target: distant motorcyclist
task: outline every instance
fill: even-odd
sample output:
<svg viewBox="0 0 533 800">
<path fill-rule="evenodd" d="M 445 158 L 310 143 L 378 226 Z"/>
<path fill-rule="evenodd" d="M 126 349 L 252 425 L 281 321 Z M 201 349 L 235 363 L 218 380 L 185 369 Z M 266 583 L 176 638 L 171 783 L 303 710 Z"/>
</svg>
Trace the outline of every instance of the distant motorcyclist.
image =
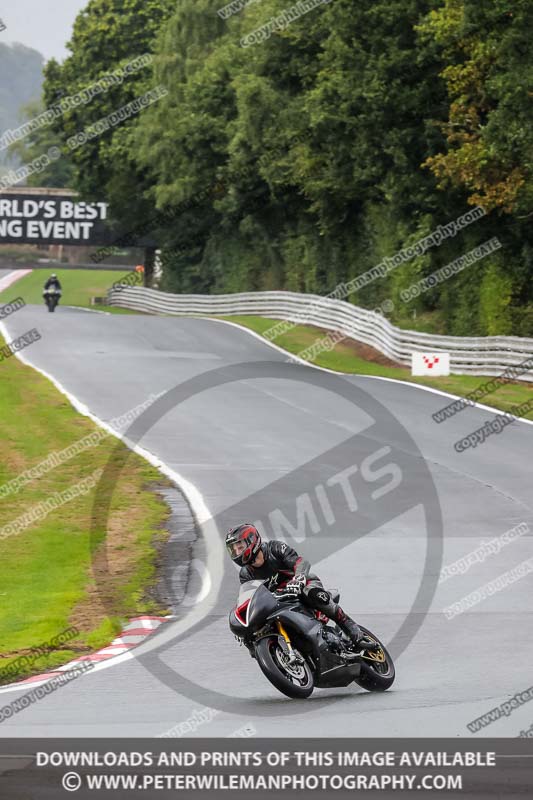
<svg viewBox="0 0 533 800">
<path fill-rule="evenodd" d="M 326 590 L 318 577 L 310 573 L 310 563 L 298 555 L 296 551 L 284 542 L 275 540 L 262 542 L 260 533 L 255 526 L 245 523 L 232 528 L 226 535 L 226 547 L 231 558 L 240 568 L 239 578 L 241 583 L 253 580 L 263 580 L 269 590 L 300 596 L 304 604 L 323 613 L 328 618 L 335 622 L 358 649 L 375 650 L 380 647 L 372 640 L 365 636 L 355 621 L 348 616 L 340 606 L 334 602 L 330 593 Z"/>
<path fill-rule="evenodd" d="M 46 282 L 44 286 L 44 290 L 45 292 L 51 289 L 61 292 L 62 287 L 59 280 L 56 274 L 53 272 Z"/>
</svg>

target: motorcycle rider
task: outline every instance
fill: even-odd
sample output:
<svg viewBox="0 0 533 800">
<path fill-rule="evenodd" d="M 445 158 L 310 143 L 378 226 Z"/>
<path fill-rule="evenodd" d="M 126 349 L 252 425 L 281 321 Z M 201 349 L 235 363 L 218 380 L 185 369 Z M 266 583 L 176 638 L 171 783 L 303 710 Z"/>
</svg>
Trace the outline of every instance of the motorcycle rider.
<svg viewBox="0 0 533 800">
<path fill-rule="evenodd" d="M 231 558 L 241 568 L 239 576 L 241 584 L 251 580 L 264 580 L 269 590 L 300 596 L 305 604 L 319 611 L 336 623 L 358 649 L 376 650 L 380 647 L 372 640 L 365 636 L 355 621 L 348 616 L 340 606 L 334 602 L 330 594 L 316 575 L 310 573 L 310 563 L 298 555 L 296 551 L 284 542 L 276 540 L 262 542 L 261 536 L 256 527 L 247 522 L 230 529 L 226 536 L 226 547 Z"/>
<path fill-rule="evenodd" d="M 61 285 L 57 275 L 53 273 L 46 282 L 44 286 L 44 292 L 46 292 L 52 288 L 57 291 L 61 292 Z"/>
</svg>

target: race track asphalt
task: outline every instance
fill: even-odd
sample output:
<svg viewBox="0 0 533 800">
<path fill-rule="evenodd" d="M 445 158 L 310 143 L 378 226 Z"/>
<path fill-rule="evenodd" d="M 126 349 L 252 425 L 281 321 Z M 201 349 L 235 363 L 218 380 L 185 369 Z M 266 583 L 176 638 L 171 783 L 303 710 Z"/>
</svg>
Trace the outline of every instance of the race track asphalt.
<svg viewBox="0 0 533 800">
<path fill-rule="evenodd" d="M 452 445 L 494 416 L 484 409 L 470 408 L 439 425 L 430 416 L 450 399 L 406 384 L 355 376 L 344 378 L 287 361 L 287 357 L 242 329 L 209 319 L 92 313 L 63 306 L 52 316 L 44 307 L 28 306 L 5 321 L 11 338 L 37 327 L 43 338 L 23 351 L 29 362 L 48 373 L 104 422 L 144 402 L 150 394 L 165 393 L 144 417 L 146 430 L 138 443 L 195 487 L 214 519 L 203 522 L 188 597 L 177 618 L 126 660 L 82 677 L 0 724 L 0 736 L 158 736 L 208 707 L 216 710 L 193 736 L 229 736 L 244 727 L 260 736 L 466 736 L 468 722 L 530 686 L 533 652 L 531 599 L 533 580 L 531 572 L 449 620 L 442 610 L 531 557 L 531 533 L 518 537 L 462 574 L 438 584 L 439 570 L 522 522 L 533 530 L 532 476 L 533 426 L 518 421 L 477 447 L 458 454 Z M 396 659 L 397 679 L 389 693 L 371 695 L 356 687 L 316 691 L 308 701 L 289 701 L 274 689 L 228 631 L 227 614 L 238 593 L 238 581 L 233 565 L 226 563 L 221 539 L 231 523 L 260 520 L 268 535 L 281 535 L 310 559 L 325 585 L 341 589 L 343 608 L 389 643 Z M 533 722 L 533 704 L 525 704 L 476 735 L 516 736 Z M 198 585 L 209 553 L 211 571 L 200 595 Z M 11 702 L 25 692 L 2 690 L 1 704 Z"/>
</svg>

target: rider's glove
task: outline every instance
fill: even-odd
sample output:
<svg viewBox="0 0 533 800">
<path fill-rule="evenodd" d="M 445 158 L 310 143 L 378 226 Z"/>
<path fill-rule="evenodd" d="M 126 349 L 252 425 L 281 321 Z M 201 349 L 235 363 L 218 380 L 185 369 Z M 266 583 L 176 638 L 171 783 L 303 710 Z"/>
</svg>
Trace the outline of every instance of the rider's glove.
<svg viewBox="0 0 533 800">
<path fill-rule="evenodd" d="M 285 594 L 292 594 L 298 596 L 303 590 L 306 585 L 307 581 L 306 577 L 303 575 L 295 575 L 286 585 L 283 590 Z"/>
</svg>

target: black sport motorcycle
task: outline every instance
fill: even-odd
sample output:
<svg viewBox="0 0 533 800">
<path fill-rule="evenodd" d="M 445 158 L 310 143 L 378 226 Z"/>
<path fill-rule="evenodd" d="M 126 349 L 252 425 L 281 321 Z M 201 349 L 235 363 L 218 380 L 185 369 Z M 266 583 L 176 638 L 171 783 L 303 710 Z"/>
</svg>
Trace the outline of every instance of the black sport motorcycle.
<svg viewBox="0 0 533 800">
<path fill-rule="evenodd" d="M 358 651 L 342 631 L 320 612 L 305 606 L 298 597 L 268 590 L 262 581 L 253 580 L 242 584 L 237 604 L 229 616 L 229 627 L 240 643 L 245 645 L 269 681 L 281 692 L 291 698 L 308 698 L 316 687 L 323 688 L 344 687 L 354 682 L 368 691 L 385 691 L 393 684 L 395 677 L 394 663 L 385 646 L 366 627 L 360 626 L 362 631 L 380 646 L 376 651 Z M 339 601 L 339 592 L 333 594 L 334 603 Z"/>
<path fill-rule="evenodd" d="M 58 289 L 54 289 L 50 288 L 43 291 L 43 296 L 49 312 L 54 312 L 57 305 L 61 296 L 61 291 Z"/>
</svg>

